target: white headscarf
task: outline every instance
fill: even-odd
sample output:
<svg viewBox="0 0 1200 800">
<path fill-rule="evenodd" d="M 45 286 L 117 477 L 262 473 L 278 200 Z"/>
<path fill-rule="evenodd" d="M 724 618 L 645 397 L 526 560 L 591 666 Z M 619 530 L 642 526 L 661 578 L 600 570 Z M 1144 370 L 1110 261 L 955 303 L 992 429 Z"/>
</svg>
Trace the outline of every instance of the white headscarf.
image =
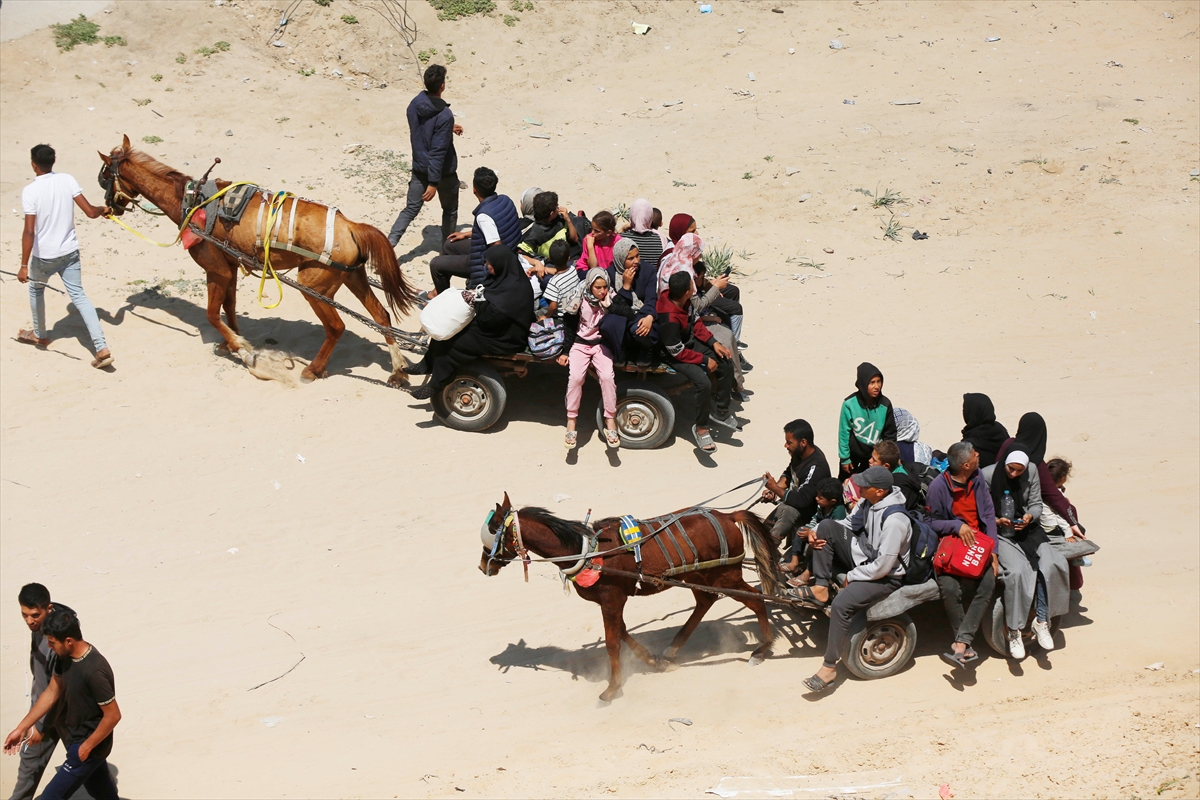
<svg viewBox="0 0 1200 800">
<path fill-rule="evenodd" d="M 1014 450 L 1007 455 L 1005 463 L 1006 466 L 1010 464 L 1018 464 L 1023 467 L 1028 468 L 1030 461 L 1028 454 L 1020 450 Z"/>
</svg>

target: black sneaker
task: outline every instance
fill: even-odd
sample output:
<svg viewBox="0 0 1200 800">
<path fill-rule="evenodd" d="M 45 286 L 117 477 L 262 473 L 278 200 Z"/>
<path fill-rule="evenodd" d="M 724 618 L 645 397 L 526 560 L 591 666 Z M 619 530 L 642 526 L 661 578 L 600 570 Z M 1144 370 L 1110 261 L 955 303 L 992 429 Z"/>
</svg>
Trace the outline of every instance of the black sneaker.
<svg viewBox="0 0 1200 800">
<path fill-rule="evenodd" d="M 404 370 L 407 374 L 414 375 L 423 375 L 429 372 L 428 364 L 425 359 L 415 363 L 410 361 L 402 356 L 405 366 Z"/>
<path fill-rule="evenodd" d="M 739 340 L 736 344 L 738 350 L 744 350 L 748 349 L 749 345 Z"/>
<path fill-rule="evenodd" d="M 743 373 L 745 373 L 753 370 L 753 365 L 747 360 L 739 352 L 738 356 L 740 361 L 740 366 Z"/>
<path fill-rule="evenodd" d="M 427 400 L 431 398 L 434 392 L 433 388 L 427 383 L 410 389 L 409 392 L 412 397 L 419 400 Z"/>
</svg>

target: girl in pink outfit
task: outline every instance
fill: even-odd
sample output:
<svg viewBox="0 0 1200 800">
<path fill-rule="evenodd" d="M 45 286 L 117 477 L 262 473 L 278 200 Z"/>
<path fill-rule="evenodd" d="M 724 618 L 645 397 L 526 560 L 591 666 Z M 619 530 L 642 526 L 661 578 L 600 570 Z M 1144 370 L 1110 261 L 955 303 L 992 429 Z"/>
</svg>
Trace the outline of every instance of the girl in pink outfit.
<svg viewBox="0 0 1200 800">
<path fill-rule="evenodd" d="M 579 290 L 578 310 L 574 314 L 569 308 L 564 319 L 570 353 L 558 356 L 558 364 L 570 367 L 566 400 L 567 414 L 566 447 L 571 450 L 577 446 L 576 421 L 581 400 L 583 383 L 589 366 L 594 368 L 601 386 L 605 424 L 604 436 L 607 445 L 612 448 L 619 448 L 620 440 L 615 428 L 616 394 L 615 379 L 611 350 L 601 342 L 600 325 L 611 303 L 607 272 L 604 268 L 594 267 L 589 270 Z"/>
<path fill-rule="evenodd" d="M 595 267 L 608 270 L 613 260 L 613 246 L 621 238 L 616 232 L 616 219 L 610 211 L 601 211 L 592 219 L 592 232 L 585 236 L 583 242 L 583 251 L 575 267 L 581 274 Z"/>
</svg>

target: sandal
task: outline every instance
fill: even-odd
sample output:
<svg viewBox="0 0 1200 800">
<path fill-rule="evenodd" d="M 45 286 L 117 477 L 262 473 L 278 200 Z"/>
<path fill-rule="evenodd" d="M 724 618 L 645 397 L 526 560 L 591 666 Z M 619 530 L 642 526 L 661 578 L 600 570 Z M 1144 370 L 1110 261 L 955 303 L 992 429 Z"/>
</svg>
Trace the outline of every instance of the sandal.
<svg viewBox="0 0 1200 800">
<path fill-rule="evenodd" d="M 807 587 L 809 584 L 810 579 L 803 578 L 799 575 L 795 575 L 787 580 L 787 585 L 794 588 Z"/>
<path fill-rule="evenodd" d="M 798 601 L 801 606 L 817 610 L 823 610 L 829 605 L 828 601 L 822 601 L 816 598 L 810 585 L 804 585 L 787 590 L 787 594 Z"/>
<path fill-rule="evenodd" d="M 565 435 L 564 444 L 567 449 L 570 450 L 574 449 L 577 445 L 577 431 L 567 431 Z"/>
<path fill-rule="evenodd" d="M 717 448 L 715 443 L 712 438 L 710 433 L 698 434 L 698 426 L 693 425 L 691 429 L 694 441 L 699 449 L 705 452 L 714 452 Z"/>
<path fill-rule="evenodd" d="M 110 352 L 109 354 L 103 356 L 97 355 L 95 359 L 91 363 L 92 368 L 100 369 L 113 365 L 114 359 Z"/>
<path fill-rule="evenodd" d="M 25 329 L 20 329 L 16 338 L 18 342 L 35 346 L 40 348 L 44 348 L 48 346 L 51 340 L 48 338 L 38 338 L 33 330 Z"/>
<path fill-rule="evenodd" d="M 813 694 L 819 694 L 831 687 L 834 681 L 827 682 L 815 675 L 802 680 L 803 685 Z"/>
<path fill-rule="evenodd" d="M 620 447 L 620 437 L 616 430 L 605 429 L 604 434 L 605 440 L 608 447 L 615 449 Z"/>
</svg>

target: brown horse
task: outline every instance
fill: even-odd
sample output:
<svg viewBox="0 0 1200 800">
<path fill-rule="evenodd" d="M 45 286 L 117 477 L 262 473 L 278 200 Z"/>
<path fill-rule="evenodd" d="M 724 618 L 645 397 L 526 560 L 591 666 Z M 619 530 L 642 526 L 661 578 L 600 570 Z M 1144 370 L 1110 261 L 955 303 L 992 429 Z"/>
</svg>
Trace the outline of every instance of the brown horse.
<svg viewBox="0 0 1200 800">
<path fill-rule="evenodd" d="M 586 558 L 590 536 L 595 538 L 599 552 L 621 547 L 618 518 L 596 521 L 594 532 L 581 523 L 558 519 L 544 509 L 529 507 L 520 510 L 510 519 L 511 503 L 506 493 L 481 533 L 485 545 L 479 568 L 487 576 L 496 575 L 507 562 L 521 559 L 523 548 L 543 558 L 560 558 L 559 567 L 568 572 L 600 566 L 599 580 L 587 587 L 575 582 L 578 595 L 601 606 L 611 672 L 609 684 L 599 698 L 604 704 L 622 695 L 621 645 L 626 643 L 639 659 L 658 670 L 673 668 L 678 652 L 720 595 L 694 588 L 695 609 L 660 658 L 656 658 L 628 632 L 623 619 L 623 608 L 630 597 L 656 594 L 671 587 L 603 571 L 610 568 L 633 574 L 638 569 L 633 552 L 623 551 L 592 560 Z M 672 574 L 673 580 L 703 586 L 758 594 L 743 578 L 741 561 L 745 553 L 743 528 L 749 541 L 765 589 L 774 595 L 782 582 L 773 557 L 770 533 L 757 516 L 748 511 L 725 513 L 696 508 L 677 516 L 701 569 Z M 643 540 L 641 573 L 646 577 L 661 576 L 684 559 L 670 559 L 671 545 L 660 548 L 655 542 Z M 751 654 L 750 663 L 755 666 L 769 655 L 774 637 L 763 600 L 738 597 L 740 601 L 756 614 L 761 629 L 760 644 Z M 655 521 L 642 523 L 644 535 L 650 536 Z M 723 560 L 735 562 L 705 567 L 703 562 L 716 563 Z M 719 535 L 714 522 L 722 528 Z"/>
<path fill-rule="evenodd" d="M 385 235 L 372 225 L 352 222 L 338 212 L 333 221 L 330 261 L 353 268 L 342 269 L 282 248 L 287 241 L 315 253 L 323 253 L 327 239 L 327 206 L 290 196 L 278 211 L 281 221 L 272 237 L 271 265 L 278 272 L 298 268 L 297 282 L 331 299 L 344 283 L 378 324 L 390 329 L 390 316 L 371 290 L 364 266 L 373 266 L 389 303 L 398 314 L 409 310 L 414 298 Z M 100 173 L 100 183 L 108 189 L 107 201 L 115 215 L 121 215 L 140 194 L 153 203 L 178 226 L 182 225 L 184 191 L 189 177 L 132 148 L 127 135 L 120 146 L 100 157 L 105 164 Z M 187 251 L 206 272 L 208 293 L 207 320 L 224 337 L 224 346 L 249 366 L 254 364 L 254 349 L 239 333 L 236 311 L 238 260 L 208 241 L 200 241 Z M 235 250 L 261 262 L 263 233 L 258 231 L 263 194 L 257 191 L 248 203 L 240 222 L 228 228 L 218 218 L 211 234 Z M 301 375 L 306 382 L 325 376 L 328 360 L 345 327 L 336 309 L 306 294 L 306 299 L 325 328 L 326 338 L 318 353 Z M 394 385 L 408 384 L 404 363 L 394 338 L 386 336 L 394 368 L 388 382 Z M 217 215 L 215 202 L 206 208 L 207 215 Z M 224 189 L 230 182 L 217 180 L 218 188 Z"/>
</svg>

